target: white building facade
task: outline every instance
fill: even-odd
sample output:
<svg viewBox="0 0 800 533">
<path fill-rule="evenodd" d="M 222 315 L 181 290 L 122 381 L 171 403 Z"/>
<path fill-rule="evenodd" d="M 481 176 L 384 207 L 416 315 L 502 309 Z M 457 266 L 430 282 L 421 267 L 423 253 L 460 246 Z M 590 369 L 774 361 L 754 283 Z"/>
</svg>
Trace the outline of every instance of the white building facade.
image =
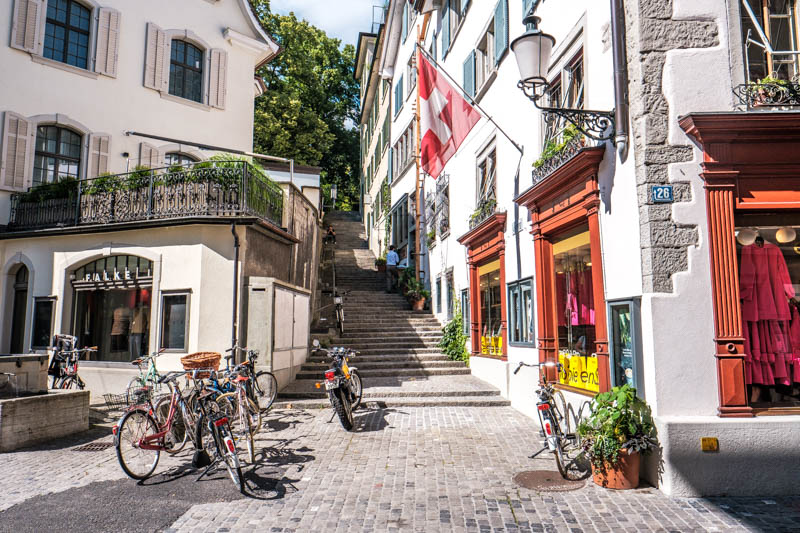
<svg viewBox="0 0 800 533">
<path fill-rule="evenodd" d="M 800 429 L 794 349 L 800 342 L 790 331 L 800 326 L 793 297 L 800 288 L 800 263 L 797 259 L 799 189 L 789 152 L 797 147 L 797 20 L 794 2 L 783 10 L 764 1 L 622 1 L 617 38 L 624 32 L 625 45 L 618 57 L 626 74 L 626 99 L 615 97 L 613 14 L 607 2 L 493 1 L 416 2 L 416 7 L 434 8 L 428 19 L 403 0 L 389 3 L 380 75 L 392 80 L 395 114 L 391 129 L 393 171 L 392 208 L 408 209 L 412 229 L 414 207 L 408 203 L 415 190 L 412 59 L 418 30 L 424 47 L 440 66 L 495 122 L 482 118 L 436 180 L 425 177 L 425 230 L 433 311 L 443 323 L 462 307 L 473 375 L 497 386 L 516 408 L 534 417 L 537 371 L 525 369 L 514 375 L 519 362 L 559 361 L 566 370 L 550 376 L 575 406 L 612 386 L 630 383 L 651 406 L 659 429 L 660 452 L 647 461 L 646 479 L 671 495 L 788 494 L 797 475 L 795 445 Z M 554 114 L 547 119 L 517 87 L 520 75 L 509 45 L 526 30 L 521 18 L 533 8 L 543 31 L 556 37 L 547 73 L 548 87 L 538 105 L 604 111 L 603 116 L 619 122 L 620 105 L 630 104 L 616 130 L 616 144 L 587 137 Z M 751 318 L 754 291 L 776 281 L 749 257 L 766 246 L 786 274 L 775 304 L 782 319 L 774 332 Z M 702 452 L 700 437 L 717 437 L 720 452 Z M 735 483 L 743 469 L 752 474 L 753 483 Z M 789 21 L 785 35 L 778 29 L 778 20 Z"/>
<path fill-rule="evenodd" d="M 0 283 L 0 353 L 23 353 L 46 350 L 54 333 L 77 335 L 80 346 L 98 345 L 99 351 L 80 371 L 94 392 L 119 391 L 130 377 L 131 359 L 163 349 L 159 369 L 180 369 L 179 357 L 197 351 L 224 351 L 231 343 L 234 322 L 242 333 L 241 312 L 233 313 L 234 292 L 242 293 L 249 277 L 273 277 L 303 291 L 311 288 L 316 276 L 304 262 L 318 256 L 318 177 L 309 203 L 294 184 L 285 192 L 246 161 L 218 155 L 214 147 L 243 152 L 252 150 L 254 99 L 263 89 L 253 72 L 280 52 L 278 44 L 263 30 L 247 0 L 161 2 L 148 0 L 131 4 L 117 0 L 13 0 L 0 17 L 0 62 L 8 73 L 0 84 L 0 111 L 3 115 L 0 178 L 0 264 L 3 268 Z M 308 236 L 312 249 L 297 253 L 297 235 Z M 234 286 L 235 239 L 239 247 L 239 286 Z"/>
</svg>

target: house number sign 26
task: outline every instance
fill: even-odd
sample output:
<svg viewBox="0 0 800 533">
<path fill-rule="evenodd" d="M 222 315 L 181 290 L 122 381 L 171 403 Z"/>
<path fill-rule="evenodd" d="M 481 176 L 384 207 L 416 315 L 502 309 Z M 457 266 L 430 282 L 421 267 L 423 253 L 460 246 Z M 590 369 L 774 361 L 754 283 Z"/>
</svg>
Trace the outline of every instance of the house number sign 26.
<svg viewBox="0 0 800 533">
<path fill-rule="evenodd" d="M 652 188 L 652 199 L 653 203 L 674 203 L 673 186 L 671 185 L 661 185 L 657 186 L 653 185 Z"/>
</svg>

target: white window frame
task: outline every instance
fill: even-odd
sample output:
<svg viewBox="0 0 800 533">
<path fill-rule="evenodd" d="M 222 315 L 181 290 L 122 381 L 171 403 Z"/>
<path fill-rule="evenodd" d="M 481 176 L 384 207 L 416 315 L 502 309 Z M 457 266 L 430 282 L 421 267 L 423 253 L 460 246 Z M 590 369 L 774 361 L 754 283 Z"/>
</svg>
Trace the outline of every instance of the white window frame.
<svg viewBox="0 0 800 533">
<path fill-rule="evenodd" d="M 160 319 L 158 325 L 158 345 L 164 352 L 175 353 L 187 353 L 189 348 L 190 340 L 189 336 L 190 332 L 191 314 L 191 297 L 192 293 L 191 289 L 178 289 L 176 290 L 162 290 L 160 294 L 160 311 L 159 315 Z M 185 296 L 186 298 L 184 345 L 182 349 L 176 348 L 164 348 L 164 328 L 166 316 L 165 311 L 165 298 L 175 296 Z"/>
</svg>

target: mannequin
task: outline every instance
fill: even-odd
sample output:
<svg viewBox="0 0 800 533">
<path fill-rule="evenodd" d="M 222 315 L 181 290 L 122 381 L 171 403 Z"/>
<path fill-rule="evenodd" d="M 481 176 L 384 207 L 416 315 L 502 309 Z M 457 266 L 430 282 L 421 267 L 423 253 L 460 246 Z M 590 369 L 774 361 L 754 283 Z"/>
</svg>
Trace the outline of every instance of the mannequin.
<svg viewBox="0 0 800 533">
<path fill-rule="evenodd" d="M 131 324 L 129 340 L 129 350 L 131 359 L 135 359 L 143 355 L 142 350 L 142 342 L 144 334 L 148 331 L 148 325 L 149 307 L 145 305 L 141 304 L 134 309 Z"/>
</svg>

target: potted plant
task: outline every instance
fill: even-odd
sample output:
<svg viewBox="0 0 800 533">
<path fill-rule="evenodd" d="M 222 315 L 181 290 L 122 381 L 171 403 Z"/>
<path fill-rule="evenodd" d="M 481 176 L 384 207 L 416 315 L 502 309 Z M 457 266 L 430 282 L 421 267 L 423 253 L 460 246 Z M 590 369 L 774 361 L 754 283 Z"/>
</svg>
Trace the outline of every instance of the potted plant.
<svg viewBox="0 0 800 533">
<path fill-rule="evenodd" d="M 592 401 L 590 415 L 579 424 L 577 431 L 582 440 L 582 446 L 591 462 L 594 482 L 606 488 L 617 489 L 630 489 L 638 487 L 641 455 L 648 453 L 657 446 L 654 427 L 650 410 L 646 402 L 636 396 L 636 390 L 626 384 L 620 387 L 615 387 L 609 392 L 598 394 Z"/>
<path fill-rule="evenodd" d="M 403 296 L 406 296 L 408 291 L 408 284 L 411 279 L 414 279 L 414 273 L 413 269 L 409 268 L 402 269 L 398 278 L 398 286 Z"/>
<path fill-rule="evenodd" d="M 415 278 L 410 278 L 406 286 L 407 288 L 406 295 L 412 306 L 412 309 L 416 311 L 421 311 L 424 307 L 426 299 L 430 297 L 430 293 L 424 287 L 423 283 Z"/>
<path fill-rule="evenodd" d="M 386 259 L 385 255 L 383 255 L 375 260 L 375 265 L 376 267 L 378 272 L 385 272 L 386 270 Z"/>
</svg>

